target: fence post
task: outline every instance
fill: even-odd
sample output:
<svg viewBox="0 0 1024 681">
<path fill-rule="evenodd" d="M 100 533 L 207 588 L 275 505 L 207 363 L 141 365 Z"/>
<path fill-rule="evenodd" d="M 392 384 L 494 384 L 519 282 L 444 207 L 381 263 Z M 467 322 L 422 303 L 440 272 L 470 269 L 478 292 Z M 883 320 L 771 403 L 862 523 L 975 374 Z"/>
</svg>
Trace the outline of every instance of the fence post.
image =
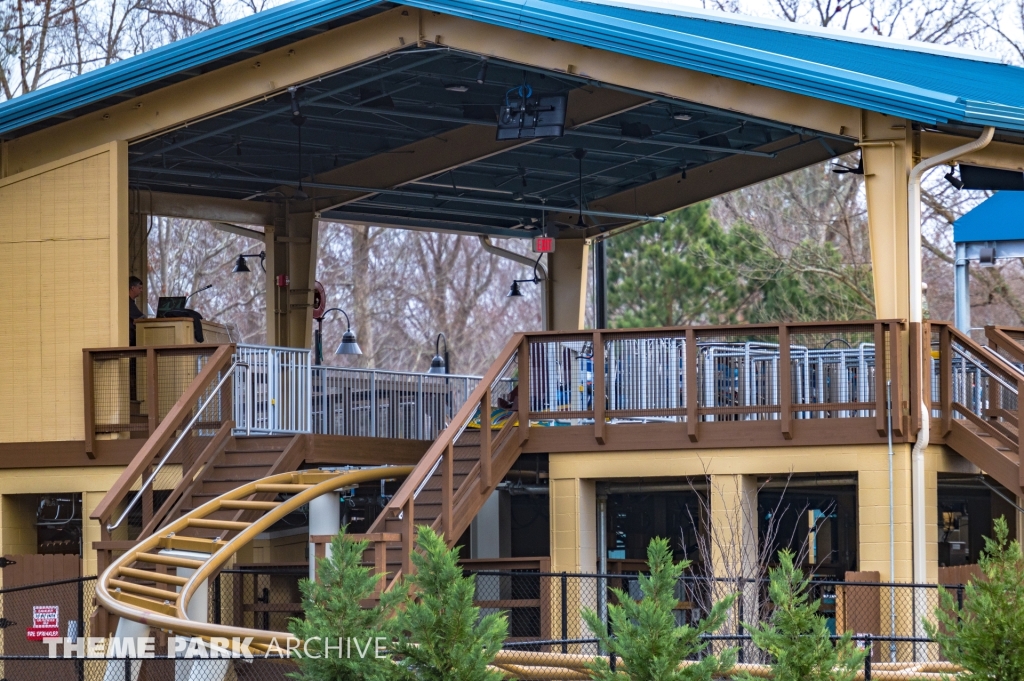
<svg viewBox="0 0 1024 681">
<path fill-rule="evenodd" d="M 524 335 L 517 354 L 518 382 L 518 399 L 519 439 L 521 443 L 525 443 L 529 436 L 529 417 L 531 402 L 529 344 L 528 338 Z"/>
<path fill-rule="evenodd" d="M 85 636 L 84 625 L 84 578 L 80 577 L 77 583 L 77 612 L 76 635 L 76 641 L 80 638 Z M 84 681 L 85 676 L 84 661 L 84 656 L 79 656 L 76 662 L 76 669 L 78 681 Z"/>
<path fill-rule="evenodd" d="M 90 350 L 84 350 L 83 353 L 84 429 L 85 451 L 89 459 L 95 459 L 94 449 L 93 445 L 95 432 L 94 388 L 93 359 Z"/>
<path fill-rule="evenodd" d="M 567 574 L 564 570 L 561 574 L 561 627 L 562 653 L 567 655 L 568 651 L 567 637 L 568 625 L 568 615 L 567 610 L 568 606 L 567 589 Z"/>
<path fill-rule="evenodd" d="M 696 339 L 696 335 L 693 327 L 687 327 L 685 331 L 685 370 L 684 375 L 685 387 L 687 435 L 690 442 L 697 442 L 699 438 L 698 427 L 698 390 L 697 375 L 699 363 L 699 354 Z"/>
<path fill-rule="evenodd" d="M 159 406 L 158 365 L 156 351 L 152 346 L 146 349 L 146 382 L 147 392 L 146 396 L 147 404 L 147 413 L 148 433 L 151 437 L 159 424 Z"/>
<path fill-rule="evenodd" d="M 738 591 L 739 597 L 737 601 L 737 614 L 736 631 L 738 636 L 742 636 L 744 613 L 745 589 L 745 579 L 739 576 L 738 583 Z M 745 662 L 745 643 L 741 637 L 739 640 L 738 661 L 741 664 Z"/>
<path fill-rule="evenodd" d="M 867 654 L 864 665 L 865 677 L 865 681 L 871 681 L 872 675 L 871 665 L 872 655 L 872 642 L 869 638 L 866 642 L 865 649 L 867 650 Z"/>
<path fill-rule="evenodd" d="M 785 440 L 792 440 L 791 406 L 793 402 L 792 395 L 792 367 L 790 355 L 791 349 L 789 335 L 789 328 L 785 323 L 779 326 L 779 365 L 778 372 L 779 388 L 780 424 L 781 432 Z"/>
<path fill-rule="evenodd" d="M 595 332 L 593 338 L 593 357 L 592 406 L 595 428 L 595 440 L 600 445 L 605 444 L 605 363 L 603 338 L 601 332 Z"/>
<path fill-rule="evenodd" d="M 213 622 L 216 624 L 221 624 L 221 601 L 222 589 L 221 584 L 223 573 L 218 573 L 214 580 L 213 616 Z"/>
</svg>

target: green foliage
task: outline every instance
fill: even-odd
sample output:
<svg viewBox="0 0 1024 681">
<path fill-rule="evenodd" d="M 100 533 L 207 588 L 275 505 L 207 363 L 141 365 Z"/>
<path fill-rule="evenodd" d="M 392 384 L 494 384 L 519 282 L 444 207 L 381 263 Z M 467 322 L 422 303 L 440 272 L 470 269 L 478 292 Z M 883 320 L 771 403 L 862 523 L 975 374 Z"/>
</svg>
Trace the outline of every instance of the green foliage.
<svg viewBox="0 0 1024 681">
<path fill-rule="evenodd" d="M 372 575 L 370 569 L 362 566 L 362 557 L 369 543 L 362 541 L 355 541 L 345 536 L 344 531 L 332 540 L 330 556 L 317 562 L 318 582 L 303 579 L 300 583 L 305 619 L 292 619 L 289 625 L 290 632 L 299 639 L 307 642 L 309 657 L 302 648 L 296 651 L 300 671 L 293 677 L 305 681 L 386 681 L 394 677 L 395 665 L 389 658 L 378 658 L 376 654 L 376 637 L 384 637 L 381 643 L 384 647 L 394 636 L 393 612 L 397 603 L 404 595 L 400 590 L 383 596 L 379 604 L 372 608 L 361 607 L 360 602 L 373 596 L 379 576 Z M 346 643 L 347 654 L 336 649 L 339 639 L 352 639 L 351 649 Z M 324 642 L 332 648 L 325 656 Z"/>
<path fill-rule="evenodd" d="M 958 606 L 950 592 L 940 587 L 940 606 L 935 613 L 938 624 L 925 620 L 924 625 L 929 635 L 939 642 L 943 654 L 948 660 L 965 668 L 974 676 L 1001 681 L 1024 681 L 1024 557 L 1018 541 L 1009 542 L 1006 519 L 1000 516 L 993 524 L 995 539 L 985 537 L 986 547 L 978 561 L 985 579 L 971 581 L 964 589 L 962 608 Z"/>
<path fill-rule="evenodd" d="M 723 624 L 737 596 L 732 595 L 716 604 L 697 626 L 677 626 L 673 610 L 678 604 L 676 588 L 680 576 L 690 561 L 674 564 L 667 539 L 655 538 L 648 547 L 649 576 L 639 576 L 639 583 L 643 598 L 637 603 L 623 590 L 611 589 L 618 603 L 608 607 L 614 638 L 609 635 L 595 612 L 586 609 L 583 616 L 588 626 L 601 641 L 604 649 L 622 658 L 625 669 L 612 672 L 607 659 L 599 658 L 588 666 L 592 678 L 598 681 L 706 681 L 732 668 L 738 657 L 733 647 L 715 655 L 707 655 L 700 661 L 680 667 L 682 661 L 704 650 L 708 645 L 700 636 L 715 633 Z"/>
<path fill-rule="evenodd" d="M 419 526 L 416 543 L 423 553 L 415 552 L 411 555 L 417 572 L 407 580 L 416 598 L 410 598 L 397 620 L 402 633 L 392 650 L 403 658 L 399 665 L 405 673 L 404 678 L 422 681 L 500 681 L 503 677 L 500 673 L 487 668 L 501 648 L 507 635 L 507 623 L 505 615 L 491 614 L 480 619 L 479 608 L 472 606 L 476 583 L 472 577 L 466 577 L 458 563 L 457 549 L 449 550 L 443 539 L 428 527 Z"/>
<path fill-rule="evenodd" d="M 845 265 L 838 250 L 832 244 L 801 241 L 784 254 L 776 251 L 763 233 L 740 221 L 726 229 L 709 214 L 709 203 L 701 203 L 670 213 L 664 223 L 649 223 L 608 241 L 608 304 L 614 327 L 674 326 L 699 323 L 727 324 L 740 322 L 793 321 L 873 317 L 872 282 L 869 269 Z"/>
<path fill-rule="evenodd" d="M 780 566 L 770 570 L 769 596 L 774 606 L 769 622 L 758 624 L 744 624 L 756 646 L 772 657 L 772 677 L 774 681 L 852 681 L 863 667 L 868 650 L 859 650 L 851 639 L 851 633 L 847 632 L 833 645 L 825 619 L 819 615 L 820 600 L 811 601 L 808 594 L 809 579 L 793 564 L 793 554 L 787 550 L 779 552 Z M 752 681 L 754 677 L 744 674 L 737 678 Z"/>
</svg>

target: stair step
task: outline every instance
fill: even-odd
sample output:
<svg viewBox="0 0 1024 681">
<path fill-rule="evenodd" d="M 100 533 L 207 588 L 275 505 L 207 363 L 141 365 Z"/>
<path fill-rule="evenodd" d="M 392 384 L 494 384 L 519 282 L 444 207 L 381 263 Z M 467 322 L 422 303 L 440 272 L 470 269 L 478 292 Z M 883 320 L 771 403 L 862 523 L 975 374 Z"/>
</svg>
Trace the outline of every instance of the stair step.
<svg viewBox="0 0 1024 681">
<path fill-rule="evenodd" d="M 226 450 L 222 459 L 223 463 L 228 464 L 238 463 L 248 465 L 264 465 L 269 466 L 276 462 L 282 453 L 276 450 L 272 451 L 260 451 L 262 452 L 239 450 L 241 451 L 234 451 Z"/>
<path fill-rule="evenodd" d="M 218 464 L 209 472 L 209 477 L 204 477 L 204 481 L 210 480 L 225 481 L 251 482 L 265 477 L 269 467 L 258 465 L 247 466 L 234 464 L 226 466 Z"/>
<path fill-rule="evenodd" d="M 212 497 L 216 497 L 231 491 L 241 486 L 247 482 L 251 482 L 251 480 L 241 480 L 203 479 L 201 487 L 202 493 L 207 494 Z M 199 495 L 193 495 L 194 498 Z"/>
</svg>

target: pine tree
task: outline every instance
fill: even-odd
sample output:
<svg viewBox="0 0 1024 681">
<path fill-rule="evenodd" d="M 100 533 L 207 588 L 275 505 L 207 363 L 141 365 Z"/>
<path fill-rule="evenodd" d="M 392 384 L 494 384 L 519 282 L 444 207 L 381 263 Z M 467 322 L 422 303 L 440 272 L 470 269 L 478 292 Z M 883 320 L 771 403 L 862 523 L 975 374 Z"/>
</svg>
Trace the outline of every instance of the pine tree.
<svg viewBox="0 0 1024 681">
<path fill-rule="evenodd" d="M 394 637 L 394 606 L 405 596 L 400 590 L 384 595 L 379 603 L 371 608 L 362 607 L 361 602 L 372 597 L 380 575 L 372 575 L 370 569 L 361 565 L 368 541 L 355 541 L 344 535 L 344 530 L 332 540 L 330 556 L 316 562 L 319 581 L 301 580 L 300 585 L 305 619 L 293 619 L 289 625 L 290 632 L 307 645 L 296 652 L 300 672 L 293 677 L 305 681 L 387 681 L 395 676 L 396 666 L 390 658 L 377 656 L 377 642 L 386 647 Z M 325 644 L 332 648 L 325 652 Z M 344 645 L 339 652 L 337 645 Z"/>
<path fill-rule="evenodd" d="M 588 609 L 582 614 L 587 624 L 606 650 L 620 658 L 626 670 L 611 670 L 608 660 L 598 657 L 588 667 L 592 678 L 599 681 L 707 681 L 726 672 L 736 664 L 736 648 L 729 648 L 716 655 L 707 654 L 699 661 L 682 665 L 683 661 L 693 657 L 707 648 L 709 643 L 701 638 L 720 629 L 736 599 L 735 593 L 715 604 L 697 626 L 677 626 L 674 610 L 678 604 L 676 588 L 682 573 L 689 565 L 689 560 L 674 564 L 668 541 L 662 538 L 654 538 L 648 546 L 649 576 L 641 575 L 638 580 L 643 600 L 636 601 L 621 589 L 611 589 L 618 603 L 609 606 L 608 611 L 614 637 L 610 635 L 596 613 Z"/>
<path fill-rule="evenodd" d="M 985 537 L 986 547 L 978 560 L 985 579 L 969 581 L 964 590 L 962 607 L 958 606 L 950 592 L 940 587 L 940 606 L 935 613 L 938 624 L 925 620 L 924 625 L 929 635 L 939 642 L 943 655 L 950 661 L 967 669 L 973 677 L 1003 681 L 1024 681 L 1024 556 L 1019 541 L 1008 542 L 1008 528 L 1005 518 L 1001 517 L 993 522 L 994 539 Z"/>
<path fill-rule="evenodd" d="M 863 667 L 868 650 L 857 650 L 849 631 L 833 644 L 825 618 L 819 615 L 820 600 L 810 600 L 808 591 L 810 580 L 794 565 L 792 552 L 784 550 L 779 553 L 780 566 L 770 570 L 769 595 L 774 607 L 769 622 L 756 624 L 743 623 L 756 646 L 772 657 L 772 677 L 774 681 L 852 681 Z M 744 674 L 737 678 L 752 681 L 753 676 Z"/>
<path fill-rule="evenodd" d="M 488 669 L 507 636 L 507 623 L 505 615 L 491 614 L 480 619 L 480 609 L 473 605 L 475 582 L 472 577 L 466 577 L 458 563 L 457 549 L 449 550 L 443 539 L 426 526 L 419 526 L 417 536 L 418 551 L 413 553 L 412 558 L 416 571 L 407 581 L 412 593 L 398 619 L 398 627 L 402 633 L 392 650 L 403 658 L 400 663 L 406 678 L 418 681 L 502 681 L 502 673 Z"/>
</svg>

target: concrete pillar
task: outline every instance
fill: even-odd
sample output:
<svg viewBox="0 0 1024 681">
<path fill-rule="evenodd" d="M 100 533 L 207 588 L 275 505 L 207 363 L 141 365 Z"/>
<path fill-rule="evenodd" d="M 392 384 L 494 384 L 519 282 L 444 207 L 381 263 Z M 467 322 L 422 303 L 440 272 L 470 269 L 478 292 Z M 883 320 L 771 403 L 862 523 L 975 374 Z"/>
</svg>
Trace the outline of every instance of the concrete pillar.
<svg viewBox="0 0 1024 681">
<path fill-rule="evenodd" d="M 476 559 L 505 558 L 511 556 L 511 495 L 506 491 L 494 490 L 471 524 L 470 546 L 471 558 Z"/>
<path fill-rule="evenodd" d="M 560 239 L 555 252 L 549 255 L 548 266 L 549 286 L 548 284 L 550 330 L 574 331 L 584 328 L 587 295 L 587 284 L 589 265 L 589 246 L 584 239 Z"/>
<path fill-rule="evenodd" d="M 309 505 L 309 536 L 334 536 L 340 532 L 341 526 L 340 493 L 336 492 L 329 492 L 312 500 Z M 310 541 L 308 550 L 309 560 L 309 580 L 315 580 L 315 545 Z M 331 547 L 329 543 L 325 548 L 325 557 L 331 557 Z"/>
<path fill-rule="evenodd" d="M 956 255 L 954 267 L 955 276 L 954 297 L 954 318 L 956 328 L 967 335 L 970 331 L 971 321 L 970 296 L 970 264 L 967 258 L 966 244 L 959 242 L 956 246 Z"/>
<path fill-rule="evenodd" d="M 575 478 L 551 479 L 549 500 L 550 506 L 551 558 L 552 572 L 582 573 L 594 574 L 597 568 L 597 514 L 595 481 Z M 591 633 L 580 616 L 583 608 L 597 610 L 596 581 L 570 577 L 565 580 L 566 594 L 565 634 L 569 638 L 589 638 Z M 550 616 L 550 632 L 554 638 L 561 638 L 563 630 L 561 579 L 550 588 L 551 605 L 548 609 Z M 596 647 L 569 646 L 569 652 L 584 653 L 596 653 Z"/>
<path fill-rule="evenodd" d="M 710 488 L 712 547 L 712 560 L 716 577 L 751 577 L 757 574 L 758 560 L 757 496 L 757 478 L 751 475 L 712 475 Z"/>
<path fill-rule="evenodd" d="M 910 127 L 905 120 L 865 111 L 861 143 L 864 165 L 876 314 L 881 319 L 907 319 L 909 314 L 907 182 L 913 162 L 913 139 Z"/>
<path fill-rule="evenodd" d="M 175 681 L 220 681 L 227 676 L 230 666 L 230 659 L 204 659 L 195 657 L 177 661 L 175 665 Z M 205 623 L 209 621 L 209 582 L 205 579 L 194 593 L 186 608 L 186 614 L 189 621 Z M 170 549 L 161 551 L 160 554 L 203 561 L 209 558 L 209 554 Z M 195 650 L 200 647 L 208 651 L 208 646 L 201 638 L 190 639 L 185 649 L 177 653 L 177 657 L 184 657 L 189 650 Z M 195 569 L 179 567 L 176 570 L 176 576 L 188 579 L 195 573 Z M 176 637 L 168 637 L 169 654 L 175 650 Z"/>
<path fill-rule="evenodd" d="M 142 659 L 132 660 L 126 664 L 126 659 L 112 659 L 107 662 L 104 674 L 103 681 L 138 681 L 141 671 Z M 113 638 L 120 639 L 138 639 L 150 636 L 150 625 L 136 622 L 121 617 L 118 622 Z M 128 665 L 130 665 L 130 680 L 126 678 L 129 674 Z"/>
<path fill-rule="evenodd" d="M 313 289 L 316 277 L 319 222 L 312 213 L 296 213 L 278 220 L 273 225 L 265 226 L 266 276 L 267 344 L 272 345 L 301 348 L 311 347 Z M 278 280 L 282 276 L 287 277 L 286 285 Z"/>
<path fill-rule="evenodd" d="M 757 494 L 758 487 L 756 475 L 710 475 L 711 536 L 712 562 L 715 577 L 723 579 L 712 592 L 712 600 L 717 601 L 736 591 L 741 593 L 735 607 L 737 611 L 728 618 L 721 633 L 726 634 L 738 633 L 738 621 L 751 618 L 758 608 L 758 586 L 754 583 L 744 583 L 757 577 L 759 565 Z"/>
</svg>

